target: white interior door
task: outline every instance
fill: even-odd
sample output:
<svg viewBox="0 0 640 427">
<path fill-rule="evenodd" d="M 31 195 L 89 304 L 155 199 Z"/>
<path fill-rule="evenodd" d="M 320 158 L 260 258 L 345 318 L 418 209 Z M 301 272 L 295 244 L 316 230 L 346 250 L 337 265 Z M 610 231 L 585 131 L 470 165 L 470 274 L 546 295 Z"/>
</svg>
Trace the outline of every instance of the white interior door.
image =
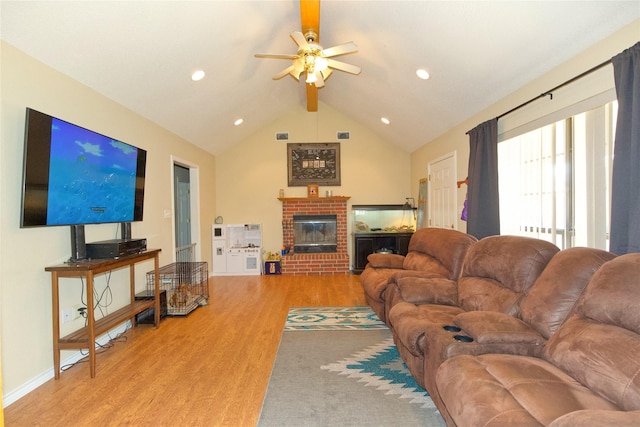
<svg viewBox="0 0 640 427">
<path fill-rule="evenodd" d="M 432 227 L 457 229 L 456 167 L 456 157 L 454 152 L 440 159 L 428 164 L 429 188 L 429 195 L 428 199 L 429 213 L 429 226 Z"/>
</svg>

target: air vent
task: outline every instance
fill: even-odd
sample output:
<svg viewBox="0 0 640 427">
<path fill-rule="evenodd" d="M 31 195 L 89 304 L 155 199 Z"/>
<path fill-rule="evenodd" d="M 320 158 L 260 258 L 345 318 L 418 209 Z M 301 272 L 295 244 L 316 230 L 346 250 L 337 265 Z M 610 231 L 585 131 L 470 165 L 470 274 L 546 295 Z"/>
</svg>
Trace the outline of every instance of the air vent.
<svg viewBox="0 0 640 427">
<path fill-rule="evenodd" d="M 340 140 L 348 140 L 350 139 L 350 135 L 349 131 L 338 131 L 337 134 L 337 139 Z"/>
<path fill-rule="evenodd" d="M 275 136 L 276 141 L 287 141 L 289 140 L 289 136 L 288 132 L 277 132 Z"/>
</svg>

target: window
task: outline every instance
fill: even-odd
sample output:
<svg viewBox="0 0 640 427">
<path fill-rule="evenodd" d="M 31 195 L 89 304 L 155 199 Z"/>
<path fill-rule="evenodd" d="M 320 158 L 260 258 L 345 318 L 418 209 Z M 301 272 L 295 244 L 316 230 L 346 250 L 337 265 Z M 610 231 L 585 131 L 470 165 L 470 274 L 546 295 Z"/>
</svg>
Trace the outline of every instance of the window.
<svg viewBox="0 0 640 427">
<path fill-rule="evenodd" d="M 534 237 L 550 241 L 562 249 L 575 246 L 586 246 L 608 250 L 611 176 L 617 102 L 612 102 L 600 107 L 556 122 L 504 141 L 498 144 L 501 233 Z"/>
</svg>

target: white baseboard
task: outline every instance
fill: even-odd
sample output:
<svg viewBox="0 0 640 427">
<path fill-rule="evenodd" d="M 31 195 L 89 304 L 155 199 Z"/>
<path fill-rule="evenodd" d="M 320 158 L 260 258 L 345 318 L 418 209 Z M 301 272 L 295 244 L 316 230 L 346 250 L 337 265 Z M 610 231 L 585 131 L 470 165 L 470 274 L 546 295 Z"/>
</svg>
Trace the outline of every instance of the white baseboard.
<svg viewBox="0 0 640 427">
<path fill-rule="evenodd" d="M 52 366 L 51 368 L 42 373 L 29 381 L 8 393 L 3 395 L 2 401 L 3 403 L 3 408 L 5 408 L 36 389 L 48 381 L 54 378 L 54 370 Z M 131 327 L 131 321 L 127 321 L 106 333 L 96 339 L 96 347 L 106 345 L 113 337 L 115 335 L 123 333 Z M 76 363 L 84 357 L 80 351 L 78 351 L 61 361 L 61 366 L 70 365 Z"/>
</svg>

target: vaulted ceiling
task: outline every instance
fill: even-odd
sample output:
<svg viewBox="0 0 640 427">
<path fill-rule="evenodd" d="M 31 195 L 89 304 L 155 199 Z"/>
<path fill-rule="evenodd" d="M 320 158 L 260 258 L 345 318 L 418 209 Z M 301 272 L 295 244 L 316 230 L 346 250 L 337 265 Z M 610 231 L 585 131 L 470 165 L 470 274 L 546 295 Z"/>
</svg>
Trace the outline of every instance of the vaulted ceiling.
<svg viewBox="0 0 640 427">
<path fill-rule="evenodd" d="M 304 83 L 289 76 L 276 81 L 271 78 L 291 63 L 285 60 L 253 58 L 255 53 L 295 54 L 296 48 L 288 33 L 300 30 L 299 1 L 1 1 L 0 37 L 5 41 L 215 155 L 293 110 L 306 108 Z M 320 42 L 325 48 L 353 40 L 358 46 L 358 52 L 338 59 L 362 67 L 360 76 L 335 71 L 319 92 L 319 113 L 328 106 L 371 129 L 382 138 L 410 152 L 624 26 L 640 18 L 640 1 L 322 1 L 320 11 Z M 193 82 L 190 74 L 199 68 L 207 72 L 204 80 Z M 417 68 L 425 68 L 432 77 L 420 81 L 415 74 Z M 380 117 L 387 117 L 391 124 L 383 125 Z M 233 126 L 237 118 L 245 120 L 240 126 Z"/>
</svg>

